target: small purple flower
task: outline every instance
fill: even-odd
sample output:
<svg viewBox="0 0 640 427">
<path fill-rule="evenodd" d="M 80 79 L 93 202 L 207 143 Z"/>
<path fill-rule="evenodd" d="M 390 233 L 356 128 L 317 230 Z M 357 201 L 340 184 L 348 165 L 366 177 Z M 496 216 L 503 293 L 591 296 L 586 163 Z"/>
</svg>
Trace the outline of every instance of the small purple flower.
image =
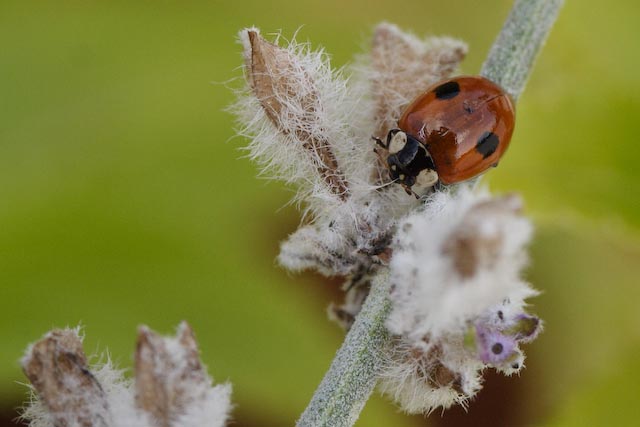
<svg viewBox="0 0 640 427">
<path fill-rule="evenodd" d="M 514 356 L 517 352 L 517 340 L 512 336 L 503 334 L 497 331 L 490 330 L 480 325 L 476 325 L 476 329 L 477 347 L 478 355 L 481 361 L 486 364 L 499 365 L 503 364 Z"/>
</svg>

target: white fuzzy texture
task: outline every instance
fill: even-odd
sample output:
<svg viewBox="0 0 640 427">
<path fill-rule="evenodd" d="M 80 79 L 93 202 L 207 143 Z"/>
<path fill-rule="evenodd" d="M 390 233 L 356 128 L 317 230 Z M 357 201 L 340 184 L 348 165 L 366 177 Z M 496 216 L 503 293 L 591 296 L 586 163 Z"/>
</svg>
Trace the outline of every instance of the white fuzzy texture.
<svg viewBox="0 0 640 427">
<path fill-rule="evenodd" d="M 171 424 L 176 427 L 192 427 L 201 426 L 222 427 L 228 418 L 231 405 L 230 397 L 231 393 L 231 387 L 229 383 L 213 386 L 213 380 L 206 373 L 206 368 L 196 369 L 191 365 L 195 362 L 191 353 L 194 349 L 184 344 L 183 337 L 185 330 L 190 328 L 183 322 L 178 328 L 178 334 L 174 337 L 163 337 L 165 351 L 156 354 L 157 364 L 155 365 L 157 378 L 163 378 L 166 389 L 173 397 L 169 398 L 170 403 L 174 405 Z"/>
<path fill-rule="evenodd" d="M 463 220 L 468 213 L 479 205 L 491 199 L 486 191 L 477 192 L 467 189 L 463 189 L 456 194 L 444 192 L 435 193 L 422 211 L 409 215 L 399 224 L 395 242 L 394 255 L 390 266 L 395 287 L 392 297 L 394 308 L 386 324 L 391 332 L 418 341 L 427 334 L 435 338 L 454 330 L 464 329 L 468 321 L 478 317 L 491 307 L 509 298 L 512 304 L 522 307 L 524 299 L 536 295 L 535 291 L 519 277 L 527 261 L 525 247 L 532 235 L 532 224 L 524 217 L 507 212 L 488 211 L 473 225 L 478 238 L 499 240 L 494 255 L 487 265 L 479 265 L 474 275 L 464 278 L 456 270 L 452 259 L 445 251 L 445 246 L 456 230 L 463 225 Z"/>
<path fill-rule="evenodd" d="M 198 403 L 192 405 L 174 421 L 174 425 L 178 427 L 219 427 L 224 426 L 229 417 L 229 413 L 232 405 L 230 401 L 231 389 L 231 384 L 227 383 L 214 386 L 207 389 Z"/>
<path fill-rule="evenodd" d="M 147 418 L 146 414 L 138 410 L 134 404 L 134 393 L 132 380 L 125 378 L 123 371 L 116 368 L 108 356 L 100 356 L 104 361 L 92 366 L 91 372 L 104 391 L 110 415 L 109 425 L 116 427 L 154 427 L 153 423 Z M 35 390 L 31 386 L 30 395 L 30 400 L 22 410 L 21 419 L 28 422 L 29 427 L 54 427 L 54 421 L 47 407 L 39 398 Z M 96 414 L 101 412 L 101 407 L 87 411 Z M 102 406 L 102 401 L 94 401 L 93 405 Z M 76 419 L 71 414 L 68 419 Z"/>
<path fill-rule="evenodd" d="M 238 119 L 239 134 L 250 139 L 249 150 L 251 158 L 257 162 L 266 176 L 281 179 L 295 186 L 297 191 L 294 201 L 305 206 L 305 217 L 311 222 L 293 234 L 282 245 L 279 262 L 291 271 L 314 269 L 328 276 L 349 274 L 367 264 L 377 242 L 389 234 L 396 221 L 419 203 L 398 185 L 381 184 L 376 178 L 380 164 L 373 150 L 372 136 L 385 137 L 379 133 L 383 122 L 394 126 L 401 112 L 416 93 L 453 72 L 466 51 L 464 43 L 448 38 L 428 38 L 424 40 L 402 32 L 394 25 L 383 23 L 377 27 L 372 52 L 367 56 L 361 56 L 349 78 L 344 70 L 332 70 L 328 55 L 321 50 L 313 51 L 307 45 L 293 41 L 282 43 L 274 61 L 281 67 L 268 69 L 270 80 L 275 82 L 270 101 L 280 107 L 275 124 L 250 84 L 254 79 L 250 65 L 245 67 L 248 83 L 233 109 Z M 318 164 L 322 164 L 321 155 L 309 150 L 309 141 L 322 141 L 335 157 L 339 173 L 348 190 L 348 196 L 341 199 L 318 172 Z M 246 61 L 251 64 L 252 47 L 249 32 L 259 33 L 257 29 L 251 28 L 240 33 Z"/>
<path fill-rule="evenodd" d="M 380 391 L 391 398 L 400 405 L 403 411 L 412 414 L 429 414 L 438 408 L 446 409 L 454 405 L 459 405 L 466 407 L 468 400 L 476 394 L 482 388 L 482 379 L 481 374 L 482 364 L 471 358 L 452 358 L 450 354 L 444 353 L 443 357 L 449 357 L 447 369 L 455 369 L 460 381 L 460 392 L 445 384 L 439 385 L 433 383 L 434 379 L 424 375 L 418 375 L 416 369 L 424 369 L 428 371 L 430 366 L 422 361 L 406 359 L 406 352 L 410 352 L 413 348 L 400 345 L 394 351 L 394 355 L 389 358 L 380 379 Z M 457 348 L 453 355 L 461 355 Z"/>
<path fill-rule="evenodd" d="M 149 417 L 147 413 L 135 406 L 135 388 L 133 380 L 126 378 L 123 371 L 115 368 L 108 355 L 103 355 L 98 359 L 103 361 L 92 365 L 90 370 L 104 393 L 109 414 L 107 425 L 111 427 L 157 427 L 156 423 Z M 183 411 L 171 423 L 171 427 L 223 427 L 228 419 L 231 408 L 231 385 L 227 383 L 213 386 L 211 378 L 207 377 L 208 382 L 206 386 L 195 380 L 190 386 L 188 379 L 182 378 L 183 385 L 190 396 L 183 400 L 191 402 L 183 407 Z M 55 427 L 53 418 L 50 414 L 46 406 L 39 398 L 35 390 L 31 387 L 30 400 L 23 409 L 21 419 L 27 422 L 30 427 Z M 184 360 L 183 348 L 178 345 L 175 338 L 164 338 L 169 350 L 173 352 L 175 361 Z M 96 406 L 93 411 L 90 406 L 86 412 L 97 414 L 101 413 L 104 401 L 96 399 L 92 404 Z M 67 427 L 84 427 L 72 423 Z M 68 419 L 73 420 L 77 418 L 71 414 Z M 163 371 L 163 375 L 172 374 Z M 95 425 L 104 425 L 96 421 Z"/>
<path fill-rule="evenodd" d="M 484 329 L 507 331 L 518 314 L 524 313 L 525 299 L 538 293 L 519 277 L 527 261 L 525 247 L 532 235 L 531 223 L 519 214 L 519 200 L 515 198 L 492 198 L 487 191 L 475 191 L 463 186 L 456 192 L 441 192 L 434 194 L 420 211 L 412 213 L 399 223 L 393 246 L 394 252 L 390 266 L 393 289 L 391 296 L 393 309 L 387 321 L 388 330 L 395 335 L 397 343 L 388 355 L 387 368 L 381 377 L 381 390 L 396 400 L 404 410 L 410 413 L 429 413 L 438 407 L 447 408 L 454 404 L 464 404 L 480 390 L 482 369 L 492 367 L 508 375 L 523 369 L 524 355 L 517 345 L 511 358 L 494 365 L 482 362 L 475 344 L 465 343 L 470 335 L 475 343 L 475 325 L 480 323 Z M 451 245 L 462 240 L 458 247 Z"/>
<path fill-rule="evenodd" d="M 321 216 L 340 206 L 341 201 L 318 173 L 319 155 L 308 148 L 309 140 L 322 144 L 332 151 L 338 163 L 341 175 L 349 184 L 349 193 L 357 195 L 368 191 L 372 188 L 368 182 L 374 163 L 374 155 L 371 149 L 362 149 L 364 145 L 371 146 L 369 135 L 363 140 L 351 123 L 359 106 L 360 95 L 350 91 L 342 71 L 331 69 L 328 55 L 321 50 L 311 50 L 308 44 L 291 41 L 279 49 L 283 52 L 282 69 L 269 69 L 272 79 L 292 90 L 282 91 L 275 84 L 272 95 L 275 102 L 282 107 L 278 115 L 278 127 L 273 123 L 250 88 L 239 94 L 238 102 L 233 108 L 240 126 L 239 134 L 250 139 L 249 149 L 251 158 L 257 161 L 266 176 L 280 179 L 297 187 L 296 202 L 304 201 L 314 216 Z M 251 53 L 248 31 L 258 32 L 257 28 L 241 31 L 240 36 L 246 55 Z M 303 131 L 302 137 L 297 131 Z"/>
<path fill-rule="evenodd" d="M 318 218 L 311 224 L 300 228 L 281 243 L 281 249 L 278 259 L 281 264 L 291 271 L 299 271 L 307 269 L 313 269 L 327 276 L 346 275 L 353 273 L 355 269 L 370 263 L 378 241 L 389 239 L 396 220 L 395 213 L 386 208 L 391 202 L 388 197 L 393 197 L 394 191 L 379 193 L 373 191 L 369 194 L 370 201 L 358 203 L 352 200 L 337 207 L 331 212 Z M 402 196 L 415 204 L 415 199 L 406 195 L 403 190 Z"/>
<path fill-rule="evenodd" d="M 144 414 L 138 413 L 133 404 L 132 381 L 124 378 L 123 371 L 116 369 L 108 356 L 103 356 L 106 360 L 94 366 L 92 370 L 93 375 L 101 386 L 105 394 L 109 408 L 110 416 L 114 426 L 148 427 L 152 425 L 144 418 Z M 54 421 L 46 406 L 39 398 L 35 390 L 30 386 L 30 401 L 26 404 L 21 413 L 21 419 L 27 421 L 30 427 L 54 427 Z M 98 408 L 91 413 L 100 413 L 102 408 Z M 100 405 L 103 403 L 96 400 L 95 405 Z M 70 415 L 70 419 L 75 418 Z M 124 424 L 120 421 L 124 419 Z"/>
</svg>

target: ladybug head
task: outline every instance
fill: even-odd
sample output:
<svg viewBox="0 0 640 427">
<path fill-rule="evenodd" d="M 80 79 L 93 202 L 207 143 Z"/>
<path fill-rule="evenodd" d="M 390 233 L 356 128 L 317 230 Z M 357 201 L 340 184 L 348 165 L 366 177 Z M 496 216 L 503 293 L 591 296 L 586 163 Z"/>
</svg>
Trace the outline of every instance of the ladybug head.
<svg viewBox="0 0 640 427">
<path fill-rule="evenodd" d="M 390 155 L 398 153 L 403 150 L 407 143 L 407 134 L 399 129 L 393 129 L 388 132 L 387 138 L 387 150 Z"/>
<path fill-rule="evenodd" d="M 438 182 L 438 175 L 435 169 L 435 165 L 425 147 L 419 140 L 399 129 L 393 129 L 388 133 L 385 147 L 388 151 L 387 163 L 389 168 L 391 178 L 402 185 L 406 189 L 408 193 L 419 196 L 424 194 Z"/>
</svg>

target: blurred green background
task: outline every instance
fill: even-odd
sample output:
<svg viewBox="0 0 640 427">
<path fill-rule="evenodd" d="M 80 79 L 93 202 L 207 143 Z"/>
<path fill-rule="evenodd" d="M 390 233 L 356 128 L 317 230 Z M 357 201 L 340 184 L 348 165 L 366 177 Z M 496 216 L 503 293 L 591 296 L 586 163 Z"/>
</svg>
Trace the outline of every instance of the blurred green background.
<svg viewBox="0 0 640 427">
<path fill-rule="evenodd" d="M 252 25 L 290 36 L 300 28 L 299 37 L 331 52 L 334 66 L 344 65 L 367 44 L 373 25 L 385 19 L 422 34 L 448 34 L 467 40 L 471 49 L 462 71 L 475 74 L 510 8 L 511 1 L 362 0 L 193 2 L 189 1 L 0 1 L 0 412 L 4 425 L 9 425 L 26 393 L 18 363 L 24 347 L 53 326 L 85 325 L 87 352 L 108 348 L 120 366 L 130 368 L 136 325 L 143 323 L 167 333 L 183 318 L 191 322 L 200 340 L 204 359 L 216 379 L 234 382 L 235 426 L 291 426 L 308 401 L 342 339 L 342 332 L 325 318 L 325 305 L 339 298 L 336 285 L 313 275 L 290 276 L 274 264 L 279 241 L 296 228 L 300 215 L 291 207 L 282 208 L 292 193 L 280 184 L 257 179 L 255 167 L 237 150 L 246 142 L 233 136 L 232 118 L 222 110 L 234 99 L 224 82 L 240 76 L 240 46 L 234 41 L 237 30 Z M 546 331 L 528 350 L 528 368 L 516 379 L 488 375 L 485 389 L 466 412 L 458 409 L 426 418 L 405 416 L 379 396 L 370 401 L 358 426 L 637 426 L 640 389 L 640 191 L 638 187 L 640 118 L 640 4 L 635 0 L 609 2 L 568 0 L 519 105 L 517 128 L 507 159 L 486 179 L 495 190 L 521 192 L 538 226 L 529 277 L 544 293 L 534 301 L 536 311 L 546 320 Z"/>
</svg>

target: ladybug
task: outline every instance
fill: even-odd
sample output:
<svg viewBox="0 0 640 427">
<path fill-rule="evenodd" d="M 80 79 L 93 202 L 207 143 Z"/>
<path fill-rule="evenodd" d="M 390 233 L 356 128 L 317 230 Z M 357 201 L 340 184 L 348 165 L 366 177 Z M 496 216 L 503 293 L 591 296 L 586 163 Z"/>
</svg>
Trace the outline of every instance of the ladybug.
<svg viewBox="0 0 640 427">
<path fill-rule="evenodd" d="M 440 81 L 429 88 L 415 99 L 405 110 L 398 122 L 398 128 L 390 130 L 385 142 L 374 137 L 377 143 L 389 152 L 386 160 L 391 178 L 403 186 L 407 192 L 417 197 L 437 183 L 450 184 L 466 181 L 497 165 L 508 146 L 514 129 L 515 119 L 514 105 L 508 94 L 499 86 L 486 78 L 478 76 L 462 76 Z"/>
</svg>

